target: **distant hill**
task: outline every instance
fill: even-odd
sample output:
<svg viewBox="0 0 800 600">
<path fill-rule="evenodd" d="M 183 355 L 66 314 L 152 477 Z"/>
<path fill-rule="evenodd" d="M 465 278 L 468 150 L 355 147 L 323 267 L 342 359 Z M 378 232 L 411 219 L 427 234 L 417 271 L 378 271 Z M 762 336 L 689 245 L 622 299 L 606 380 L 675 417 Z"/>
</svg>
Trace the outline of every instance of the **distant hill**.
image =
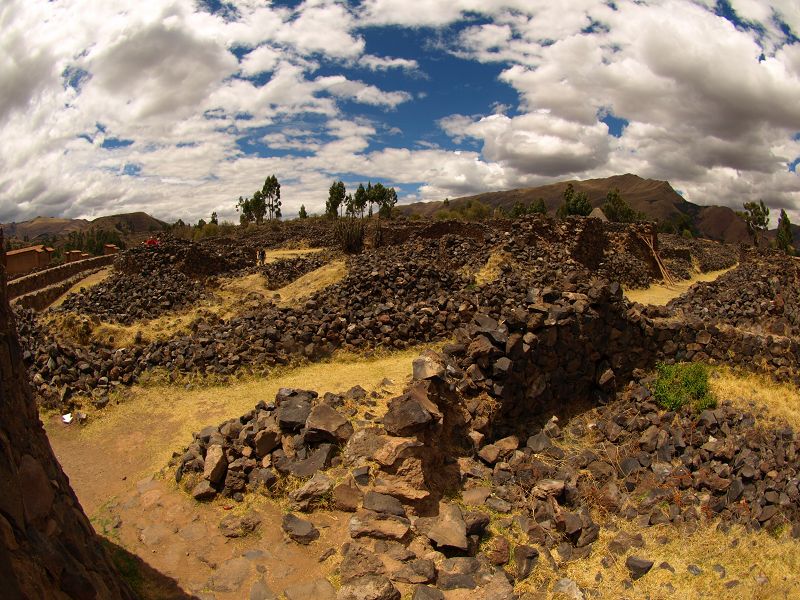
<svg viewBox="0 0 800 600">
<path fill-rule="evenodd" d="M 108 230 L 112 229 L 121 230 L 130 233 L 142 233 L 161 230 L 168 224 L 151 216 L 144 212 L 135 212 L 124 214 L 100 217 L 90 222 L 90 226 L 99 229 L 104 229 Z"/>
<path fill-rule="evenodd" d="M 688 218 L 702 237 L 728 242 L 747 242 L 749 238 L 745 224 L 731 208 L 719 206 L 702 206 L 689 202 L 676 192 L 668 182 L 642 178 L 632 174 L 580 181 L 574 180 L 536 187 L 484 193 L 450 200 L 450 208 L 455 208 L 472 200 L 477 200 L 493 208 L 511 209 L 517 201 L 527 204 L 543 198 L 549 214 L 554 215 L 563 201 L 563 192 L 571 182 L 577 191 L 586 193 L 593 207 L 601 206 L 605 201 L 608 191 L 618 188 L 622 196 L 634 209 L 643 213 L 650 219 L 662 222 L 673 222 Z M 399 208 L 406 214 L 419 214 L 430 218 L 444 206 L 442 201 L 412 203 Z"/>
<path fill-rule="evenodd" d="M 65 235 L 74 231 L 80 231 L 88 226 L 89 221 L 82 219 L 64 219 L 49 217 L 37 217 L 29 221 L 14 223 L 0 224 L 7 238 L 17 238 L 20 240 L 27 239 L 33 241 L 46 236 L 59 235 Z"/>
<path fill-rule="evenodd" d="M 17 223 L 0 224 L 8 238 L 26 239 L 31 242 L 44 238 L 61 237 L 75 231 L 83 231 L 93 228 L 99 230 L 115 230 L 121 233 L 143 233 L 162 230 L 166 224 L 144 212 L 135 212 L 124 214 L 100 217 L 91 221 L 84 219 L 62 219 L 50 217 L 37 217 L 31 220 Z"/>
</svg>

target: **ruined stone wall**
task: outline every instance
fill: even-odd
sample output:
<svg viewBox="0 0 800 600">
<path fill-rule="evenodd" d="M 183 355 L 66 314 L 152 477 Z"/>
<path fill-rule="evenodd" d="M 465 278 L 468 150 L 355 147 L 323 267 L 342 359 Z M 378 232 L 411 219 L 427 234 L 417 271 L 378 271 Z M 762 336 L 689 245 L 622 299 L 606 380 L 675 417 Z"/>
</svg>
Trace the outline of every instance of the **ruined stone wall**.
<svg viewBox="0 0 800 600">
<path fill-rule="evenodd" d="M 8 298 L 13 299 L 28 293 L 48 287 L 68 279 L 79 273 L 105 266 L 113 263 L 114 255 L 110 256 L 102 256 L 91 258 L 81 261 L 69 263 L 34 273 L 30 275 L 18 278 L 8 284 Z"/>
<path fill-rule="evenodd" d="M 640 327 L 629 321 L 619 285 L 602 282 L 579 292 L 544 291 L 530 296 L 526 304 L 510 310 L 500 322 L 486 315 L 477 315 L 472 323 L 456 332 L 457 343 L 446 347 L 445 351 L 456 372 L 462 375 L 453 388 L 472 400 L 465 403 L 470 415 L 462 415 L 470 427 L 492 438 L 512 434 L 519 428 L 526 430 L 534 423 L 543 422 L 553 414 L 567 415 L 584 410 L 595 403 L 607 401 L 613 394 L 617 381 L 627 381 L 635 368 L 647 368 L 653 361 Z"/>
<path fill-rule="evenodd" d="M 93 530 L 52 451 L 37 413 L 21 358 L 21 351 L 7 296 L 4 270 L 0 268 L 0 583 L 0 596 L 9 599 L 96 599 L 135 598 L 116 572 L 107 554 Z"/>
<path fill-rule="evenodd" d="M 633 378 L 636 370 L 643 373 L 661 362 L 701 361 L 713 364 L 725 364 L 767 374 L 777 379 L 800 383 L 800 344 L 793 338 L 757 334 L 692 319 L 684 320 L 648 318 L 623 301 L 619 284 L 601 282 L 577 292 L 544 291 L 529 297 L 525 303 L 506 311 L 499 321 L 480 313 L 467 325 L 456 331 L 456 343 L 444 346 L 451 391 L 460 393 L 467 401 L 445 395 L 436 402 L 441 406 L 459 404 L 460 408 L 450 416 L 458 422 L 452 429 L 464 436 L 470 428 L 492 439 L 528 430 L 535 425 L 541 426 L 552 415 L 568 417 L 612 398 L 615 391 Z"/>
<path fill-rule="evenodd" d="M 74 286 L 91 274 L 96 271 L 91 271 L 78 273 L 69 278 L 54 284 L 17 297 L 13 301 L 14 307 L 21 307 L 39 312 L 45 309 Z"/>
</svg>

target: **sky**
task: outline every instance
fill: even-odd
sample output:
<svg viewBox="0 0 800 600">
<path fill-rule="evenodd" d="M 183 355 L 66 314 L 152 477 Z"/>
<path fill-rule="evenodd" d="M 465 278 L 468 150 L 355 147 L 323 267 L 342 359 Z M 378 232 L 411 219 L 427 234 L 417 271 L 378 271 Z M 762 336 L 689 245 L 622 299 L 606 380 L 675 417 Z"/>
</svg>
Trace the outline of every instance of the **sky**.
<svg viewBox="0 0 800 600">
<path fill-rule="evenodd" d="M 284 216 L 292 217 L 303 203 L 309 213 L 322 213 L 331 181 L 342 179 L 350 190 L 367 180 L 395 187 L 402 203 L 627 173 L 669 181 L 689 201 L 740 207 L 746 201 L 762 199 L 775 211 L 784 207 L 795 224 L 800 220 L 800 4 L 795 0 L 397 0 L 270 2 L 255 0 L 1 0 L 0 21 L 0 222 L 20 221 L 39 216 L 82 218 L 142 210 L 164 220 L 194 222 L 216 211 L 221 219 L 237 220 L 236 198 L 251 195 L 273 173 L 280 181 Z"/>
</svg>

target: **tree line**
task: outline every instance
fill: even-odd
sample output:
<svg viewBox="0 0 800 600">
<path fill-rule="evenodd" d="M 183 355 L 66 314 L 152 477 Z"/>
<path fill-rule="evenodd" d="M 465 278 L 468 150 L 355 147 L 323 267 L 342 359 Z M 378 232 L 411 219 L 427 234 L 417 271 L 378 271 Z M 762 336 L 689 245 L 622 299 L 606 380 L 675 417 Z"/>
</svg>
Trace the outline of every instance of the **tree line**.
<svg viewBox="0 0 800 600">
<path fill-rule="evenodd" d="M 63 252 L 73 250 L 77 250 L 94 255 L 103 255 L 105 244 L 114 244 L 123 250 L 126 246 L 120 235 L 117 231 L 91 228 L 86 231 L 74 231 L 69 233 L 61 250 Z"/>
<path fill-rule="evenodd" d="M 372 217 L 374 205 L 378 208 L 378 218 L 391 219 L 393 209 L 397 202 L 397 194 L 393 187 L 385 187 L 380 181 L 374 185 L 369 181 L 366 187 L 361 182 L 353 195 L 347 192 L 344 182 L 340 180 L 333 182 L 329 189 L 329 194 L 326 204 L 325 215 L 329 218 L 335 219 L 344 216 L 352 218 L 365 216 Z"/>
<path fill-rule="evenodd" d="M 379 218 L 391 219 L 397 200 L 395 188 L 369 182 L 366 187 L 361 182 L 354 193 L 348 193 L 344 181 L 338 180 L 331 184 L 326 202 L 325 216 L 331 219 L 372 217 L 375 206 Z M 451 219 L 480 220 L 492 217 L 517 219 L 527 215 L 546 214 L 547 208 L 542 197 L 529 204 L 517 200 L 508 212 L 500 208 L 492 211 L 490 207 L 476 199 L 469 199 L 452 208 L 449 199 L 445 199 L 441 208 L 433 214 L 436 220 Z M 262 187 L 247 198 L 240 196 L 236 205 L 241 224 L 255 223 L 260 225 L 266 220 L 281 220 L 280 184 L 274 174 L 267 177 Z M 600 208 L 609 222 L 630 223 L 647 220 L 646 214 L 632 208 L 622 196 L 618 188 L 607 192 L 605 201 Z M 743 203 L 744 210 L 737 213 L 745 222 L 754 244 L 758 246 L 762 235 L 769 226 L 769 210 L 763 201 Z M 593 210 L 586 191 L 577 191 L 570 182 L 563 191 L 561 203 L 556 212 L 559 218 L 574 216 L 588 216 Z M 791 255 L 795 252 L 791 223 L 785 210 L 781 210 L 774 245 L 779 249 Z M 670 221 L 658 222 L 659 231 L 693 237 L 699 234 L 690 215 L 681 215 Z M 298 216 L 301 220 L 309 217 L 305 206 L 301 204 Z M 212 213 L 211 224 L 217 226 L 216 213 Z M 197 227 L 202 229 L 208 224 L 201 219 Z"/>
<path fill-rule="evenodd" d="M 246 224 L 251 223 L 262 224 L 266 216 L 270 220 L 281 220 L 281 215 L 280 184 L 274 174 L 265 179 L 263 186 L 254 192 L 252 196 L 247 198 L 240 196 L 237 203 L 236 208 L 240 213 L 240 224 Z"/>
</svg>

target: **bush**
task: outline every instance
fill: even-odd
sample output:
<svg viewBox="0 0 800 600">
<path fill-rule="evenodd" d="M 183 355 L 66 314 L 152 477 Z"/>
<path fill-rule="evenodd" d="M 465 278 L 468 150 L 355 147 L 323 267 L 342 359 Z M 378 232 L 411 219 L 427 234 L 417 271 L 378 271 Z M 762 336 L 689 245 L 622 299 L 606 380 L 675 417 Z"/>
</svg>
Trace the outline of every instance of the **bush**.
<svg viewBox="0 0 800 600">
<path fill-rule="evenodd" d="M 668 410 L 678 410 L 688 403 L 698 412 L 708 408 L 716 408 L 716 400 L 711 392 L 708 381 L 709 368 L 701 363 L 678 363 L 671 365 L 661 364 L 657 365 L 657 379 L 654 389 L 654 396 L 657 402 L 664 408 Z"/>
<path fill-rule="evenodd" d="M 334 232 L 339 245 L 346 253 L 359 253 L 362 249 L 366 231 L 366 223 L 363 219 L 349 218 L 337 219 L 334 226 Z"/>
</svg>

